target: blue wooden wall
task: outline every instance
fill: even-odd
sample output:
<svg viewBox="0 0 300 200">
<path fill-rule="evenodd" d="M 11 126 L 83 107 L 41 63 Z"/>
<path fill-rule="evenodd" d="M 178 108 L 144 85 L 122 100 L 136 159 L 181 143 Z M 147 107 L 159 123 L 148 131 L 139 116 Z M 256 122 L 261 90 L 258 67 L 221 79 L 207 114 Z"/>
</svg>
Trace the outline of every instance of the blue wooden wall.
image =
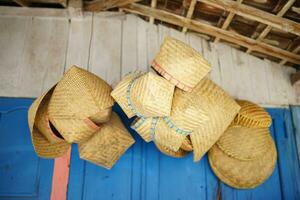
<svg viewBox="0 0 300 200">
<path fill-rule="evenodd" d="M 27 119 L 27 111 L 33 100 L 31 99 L 4 98 L 0 98 L 0 199 L 49 199 L 51 188 L 53 165 L 53 160 L 40 159 L 35 155 L 30 136 Z"/>
<path fill-rule="evenodd" d="M 160 153 L 153 144 L 143 142 L 135 132 L 129 129 L 136 141 L 133 147 L 129 149 L 110 171 L 79 159 L 77 146 L 73 145 L 72 152 L 68 193 L 68 200 L 91 199 L 121 199 L 146 200 L 159 199 L 163 200 L 210 199 L 215 199 L 219 198 L 226 199 L 300 199 L 300 171 L 295 136 L 296 130 L 295 121 L 292 117 L 290 109 L 267 109 L 273 120 L 273 124 L 271 128 L 272 135 L 275 139 L 278 151 L 278 163 L 272 176 L 260 187 L 250 190 L 236 190 L 218 181 L 211 170 L 206 156 L 198 163 L 192 163 L 192 155 L 181 159 L 171 158 Z M 0 98 L 0 199 L 12 198 L 19 199 L 49 199 L 53 165 L 51 160 L 40 159 L 35 156 L 31 144 L 29 131 L 27 125 L 27 110 L 32 100 L 26 99 Z M 120 115 L 125 125 L 129 127 L 130 122 L 117 105 L 113 109 Z"/>
</svg>

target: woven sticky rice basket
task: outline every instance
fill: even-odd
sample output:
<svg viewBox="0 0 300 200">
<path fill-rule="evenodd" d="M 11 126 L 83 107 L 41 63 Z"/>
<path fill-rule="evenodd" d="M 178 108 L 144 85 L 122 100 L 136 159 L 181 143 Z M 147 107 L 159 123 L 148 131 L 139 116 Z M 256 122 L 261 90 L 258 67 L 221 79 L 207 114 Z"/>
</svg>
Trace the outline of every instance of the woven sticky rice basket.
<svg viewBox="0 0 300 200">
<path fill-rule="evenodd" d="M 103 80 L 97 76 L 83 69 L 73 66 L 65 73 L 62 79 L 58 82 L 56 87 L 53 92 L 49 105 L 49 118 L 52 123 L 62 135 L 64 139 L 70 143 L 79 143 L 84 141 L 91 137 L 100 128 L 96 122 L 103 122 L 109 119 L 111 114 L 111 108 L 114 102 L 110 94 L 112 88 Z M 95 118 L 95 122 L 91 120 Z"/>
<path fill-rule="evenodd" d="M 193 147 L 190 139 L 190 136 L 187 136 L 183 142 L 181 146 L 181 150 L 182 149 L 189 152 L 192 151 L 193 151 Z"/>
<path fill-rule="evenodd" d="M 194 98 L 200 98 L 202 103 L 201 107 L 208 115 L 209 120 L 205 123 L 199 127 L 190 135 L 193 147 L 194 153 L 194 161 L 200 160 L 205 153 L 213 146 L 231 123 L 241 107 L 236 103 L 234 99 L 230 97 L 227 93 L 209 79 L 204 79 L 192 91 Z"/>
<path fill-rule="evenodd" d="M 131 117 L 135 115 L 140 116 L 147 117 L 166 116 L 170 115 L 173 95 L 174 91 L 174 85 L 173 85 L 163 78 L 151 72 L 149 72 L 142 75 L 138 75 L 135 73 L 124 78 L 116 87 L 111 94 L 118 104 L 123 108 L 128 117 Z"/>
<path fill-rule="evenodd" d="M 215 174 L 219 178 L 225 183 L 235 188 L 242 189 L 254 188 L 263 183 L 272 173 L 275 167 L 276 163 L 277 155 L 275 145 L 271 137 L 269 138 L 271 145 L 267 152 L 262 156 L 253 160 L 240 160 L 232 157 L 228 155 L 219 148 L 218 145 L 214 145 L 210 150 L 208 156 L 210 165 Z"/>
<path fill-rule="evenodd" d="M 110 121 L 102 125 L 100 130 L 95 133 L 89 140 L 83 142 L 78 145 L 80 158 L 109 169 L 110 169 L 127 149 L 135 142 L 134 140 L 122 123 L 119 117 L 113 112 Z"/>
<path fill-rule="evenodd" d="M 49 101 L 55 86 L 48 91 L 36 99 L 30 107 L 28 113 L 28 121 L 31 134 L 31 137 L 34 149 L 38 156 L 46 158 L 54 158 L 59 157 L 65 154 L 69 148 L 70 144 L 55 135 L 51 129 L 49 120 L 47 112 Z"/>
<path fill-rule="evenodd" d="M 269 114 L 261 107 L 249 101 L 243 100 L 237 100 L 237 102 L 241 107 L 241 109 L 235 118 L 232 124 L 239 125 L 251 128 L 261 128 L 270 127 L 272 122 L 272 120 Z"/>
<path fill-rule="evenodd" d="M 201 98 L 195 98 L 191 95 L 192 93 L 185 92 L 179 89 L 175 89 L 172 107 L 171 115 L 168 117 L 159 118 L 157 122 L 154 127 L 152 122 L 153 118 L 140 118 L 133 123 L 132 127 L 142 136 L 144 140 L 148 142 L 153 140 L 153 135 L 155 135 L 155 142 L 173 151 L 178 151 L 184 140 L 186 136 L 190 134 L 201 125 L 203 126 L 208 120 L 207 113 L 202 108 L 202 102 Z M 153 128 L 153 134 L 150 134 L 150 129 Z"/>
<path fill-rule="evenodd" d="M 236 158 L 240 160 L 252 160 L 263 156 L 269 149 L 271 145 L 270 138 L 270 134 L 268 128 L 251 128 L 243 127 L 238 125 L 234 125 L 229 127 L 216 143 L 219 148 L 228 155 L 232 157 Z"/>
<path fill-rule="evenodd" d="M 152 66 L 155 70 L 172 83 L 182 90 L 190 92 L 199 82 L 202 79 L 208 74 L 211 69 L 211 67 L 207 60 L 202 57 L 198 52 L 188 45 L 180 41 L 170 37 L 166 37 L 162 45 L 161 45 L 159 53 L 156 56 L 152 64 Z"/>
<path fill-rule="evenodd" d="M 155 143 L 156 147 L 158 148 L 160 152 L 164 153 L 166 155 L 177 158 L 181 158 L 186 156 L 189 152 L 184 150 L 180 148 L 178 151 L 174 151 L 166 147 L 159 144 Z"/>
</svg>

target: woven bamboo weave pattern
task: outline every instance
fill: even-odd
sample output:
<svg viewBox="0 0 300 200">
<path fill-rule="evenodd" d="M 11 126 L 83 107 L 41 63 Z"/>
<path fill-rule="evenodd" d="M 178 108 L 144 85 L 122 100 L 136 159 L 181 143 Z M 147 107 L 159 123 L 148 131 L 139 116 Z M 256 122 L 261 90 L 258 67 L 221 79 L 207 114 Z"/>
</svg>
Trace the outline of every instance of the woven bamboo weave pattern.
<svg viewBox="0 0 300 200">
<path fill-rule="evenodd" d="M 264 109 L 257 105 L 251 102 L 243 100 L 237 100 L 237 102 L 241 107 L 241 109 L 238 114 L 234 120 L 233 124 L 241 125 L 246 127 L 261 128 L 270 127 L 272 122 L 272 120 L 270 116 Z"/>
<path fill-rule="evenodd" d="M 186 151 L 182 149 L 180 149 L 177 151 L 173 151 L 170 149 L 159 144 L 155 143 L 156 146 L 159 150 L 160 151 L 166 155 L 177 158 L 180 158 L 186 156 L 189 152 Z"/>
<path fill-rule="evenodd" d="M 208 155 L 210 164 L 215 174 L 225 183 L 235 188 L 253 188 L 259 185 L 265 181 L 272 173 L 274 169 L 276 163 L 277 155 L 275 145 L 273 141 L 271 141 L 272 144 L 264 156 L 253 160 L 245 161 L 233 158 L 229 156 L 220 149 L 215 145 L 211 148 Z"/>
<path fill-rule="evenodd" d="M 150 117 L 169 116 L 171 111 L 172 102 L 174 90 L 174 85 L 173 85 L 163 78 L 151 72 L 148 72 L 135 80 L 132 87 L 131 94 L 132 103 L 136 110 L 138 110 L 145 118 Z"/>
<path fill-rule="evenodd" d="M 148 118 L 144 119 L 140 118 L 137 117 L 131 125 L 131 128 L 135 130 L 146 142 L 150 142 L 154 139 L 152 133 L 151 135 L 151 130 L 152 118 Z"/>
<path fill-rule="evenodd" d="M 29 126 L 31 134 L 31 138 L 33 145 L 34 149 L 38 156 L 46 158 L 53 158 L 61 156 L 65 153 L 66 153 L 70 146 L 71 145 L 62 140 L 56 142 L 52 141 L 52 144 L 47 138 L 43 135 L 47 135 L 48 131 L 47 130 L 49 124 L 43 121 L 43 125 L 47 127 L 40 126 L 42 116 L 41 115 L 45 114 L 45 112 L 47 108 L 48 102 L 44 101 L 49 101 L 49 97 L 52 93 L 54 88 L 53 86 L 52 88 L 35 100 L 31 106 L 30 106 L 28 114 L 28 118 Z M 37 124 L 41 128 L 44 133 L 42 135 L 42 132 L 34 125 Z M 37 118 L 40 118 L 37 123 L 36 120 Z"/>
<path fill-rule="evenodd" d="M 168 37 L 166 37 L 162 45 L 159 52 L 156 56 L 152 64 L 154 68 L 163 76 L 178 87 L 187 91 L 191 91 L 194 86 L 204 77 L 206 76 L 211 69 L 211 67 L 207 60 L 206 60 L 195 50 L 186 44 L 178 40 Z"/>
<path fill-rule="evenodd" d="M 141 76 L 141 72 L 137 71 L 126 75 L 117 85 L 111 93 L 111 95 L 114 99 L 120 106 L 127 116 L 129 118 L 130 118 L 136 115 L 128 105 L 128 101 L 126 97 L 126 95 L 128 88 L 129 83 L 134 79 L 140 76 Z"/>
<path fill-rule="evenodd" d="M 263 156 L 267 152 L 271 145 L 270 141 L 270 134 L 268 128 L 249 128 L 238 126 L 230 126 L 220 138 L 217 143 L 218 147 L 228 155 L 241 160 L 251 160 Z"/>
<path fill-rule="evenodd" d="M 78 143 L 84 141 L 90 137 L 99 127 L 90 120 L 89 117 L 94 116 L 101 111 L 110 108 L 113 104 L 113 100 L 110 95 L 112 89 L 105 81 L 93 74 L 77 67 L 73 66 L 67 71 L 62 79 L 58 83 L 52 95 L 49 106 L 49 117 L 51 122 L 69 143 L 75 142 Z"/>
<path fill-rule="evenodd" d="M 195 99 L 193 95 L 190 95 L 194 92 L 191 93 L 185 92 L 179 89 L 175 89 L 175 90 L 170 118 L 174 123 L 175 125 L 181 129 L 191 131 L 195 130 L 198 127 L 205 124 L 209 119 L 205 110 L 202 109 L 202 102 L 200 97 L 196 98 Z"/>
<path fill-rule="evenodd" d="M 202 107 L 208 114 L 209 119 L 208 122 L 196 129 L 193 134 L 190 135 L 194 151 L 194 161 L 199 161 L 202 157 L 212 146 L 220 137 L 231 123 L 235 116 L 239 112 L 240 107 L 227 93 L 209 79 L 203 79 L 194 89 L 192 92 L 195 97 L 193 98 L 200 98 L 202 103 Z"/>
<path fill-rule="evenodd" d="M 83 159 L 104 167 L 110 169 L 120 157 L 134 142 L 134 140 L 128 132 L 117 115 L 113 112 L 110 121 L 102 125 L 101 129 L 94 134 L 89 140 L 78 145 L 80 157 Z"/>
<path fill-rule="evenodd" d="M 193 147 L 190 139 L 190 136 L 186 136 L 186 137 L 182 144 L 181 149 L 185 150 L 186 151 L 193 151 Z"/>
</svg>

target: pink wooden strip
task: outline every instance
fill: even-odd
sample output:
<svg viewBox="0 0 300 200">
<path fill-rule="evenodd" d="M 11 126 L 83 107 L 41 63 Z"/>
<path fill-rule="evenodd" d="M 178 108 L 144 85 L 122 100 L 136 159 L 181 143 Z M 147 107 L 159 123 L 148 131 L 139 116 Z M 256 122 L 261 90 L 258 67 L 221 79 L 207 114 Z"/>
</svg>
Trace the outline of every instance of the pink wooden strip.
<svg viewBox="0 0 300 200">
<path fill-rule="evenodd" d="M 68 181 L 69 177 L 70 155 L 71 157 L 71 147 L 70 147 L 67 153 L 63 156 L 55 159 L 53 174 L 52 183 L 51 200 L 66 200 L 67 198 Z"/>
</svg>

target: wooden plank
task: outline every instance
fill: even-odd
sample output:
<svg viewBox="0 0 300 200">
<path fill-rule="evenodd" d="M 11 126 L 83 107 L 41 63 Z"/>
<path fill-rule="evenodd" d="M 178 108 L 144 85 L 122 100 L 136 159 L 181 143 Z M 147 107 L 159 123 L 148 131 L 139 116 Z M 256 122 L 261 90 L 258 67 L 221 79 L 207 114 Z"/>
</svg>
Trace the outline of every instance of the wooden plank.
<svg viewBox="0 0 300 200">
<path fill-rule="evenodd" d="M 85 1 L 84 4 L 84 10 L 88 11 L 97 12 L 107 10 L 111 8 L 113 8 L 126 5 L 132 3 L 140 1 L 141 0 L 94 0 L 92 1 Z"/>
<path fill-rule="evenodd" d="M 52 188 L 50 200 L 66 200 L 67 198 L 67 192 L 69 177 L 70 155 L 71 157 L 71 147 L 70 147 L 67 153 L 61 157 L 55 159 L 53 172 L 52 181 Z"/>
<path fill-rule="evenodd" d="M 283 194 L 283 199 L 297 199 L 300 194 L 300 179 L 299 162 L 297 154 L 297 150 L 295 142 L 295 136 L 293 132 L 293 127 L 290 110 L 285 109 L 283 110 L 278 110 L 277 113 L 278 116 L 282 115 L 282 117 L 275 117 L 273 122 L 274 122 L 275 135 L 276 139 L 276 144 L 278 152 L 278 163 L 280 172 L 282 192 Z"/>
<path fill-rule="evenodd" d="M 137 33 L 137 65 L 139 70 L 144 71 L 148 71 L 149 67 L 148 68 L 147 55 L 147 38 L 148 26 L 148 22 L 145 21 L 141 19 L 137 19 L 137 28 L 138 26 Z"/>
<path fill-rule="evenodd" d="M 84 18 L 72 18 L 70 25 L 69 37 L 67 53 L 66 64 L 66 69 L 67 69 L 73 65 L 76 65 L 81 67 L 82 68 L 87 69 L 88 67 L 90 49 L 92 32 L 92 15 L 89 13 L 85 13 L 83 17 Z"/>
<path fill-rule="evenodd" d="M 159 39 L 158 26 L 149 24 L 148 26 L 147 39 L 147 60 L 148 66 L 152 66 L 151 65 L 152 62 L 159 50 L 160 42 L 159 44 Z"/>
<path fill-rule="evenodd" d="M 181 32 L 174 29 L 170 29 L 170 36 L 176 39 L 188 44 L 188 39 L 187 35 Z"/>
<path fill-rule="evenodd" d="M 217 85 L 221 86 L 221 72 L 220 65 L 218 57 L 217 45 L 215 45 L 203 39 L 200 40 L 202 40 L 203 56 L 208 60 L 212 67 L 212 70 L 209 76 Z"/>
<path fill-rule="evenodd" d="M 294 132 L 297 149 L 298 155 L 298 159 L 300 162 L 300 122 L 299 124 L 300 120 L 300 107 L 298 106 L 291 106 L 292 117 L 294 128 Z"/>
<path fill-rule="evenodd" d="M 294 3 L 297 0 L 289 0 L 283 7 L 276 15 L 277 16 L 282 17 L 289 9 Z M 271 30 L 272 28 L 269 24 L 260 34 L 257 38 L 257 40 L 263 40 Z M 251 49 L 249 49 L 245 52 L 250 53 L 251 51 Z"/>
<path fill-rule="evenodd" d="M 29 6 L 29 2 L 26 0 L 13 0 L 14 2 L 21 6 L 25 7 Z"/>
<path fill-rule="evenodd" d="M 197 2 L 197 0 L 192 0 L 190 3 L 190 5 L 187 13 L 186 18 L 191 19 L 194 12 L 195 7 Z M 182 31 L 184 34 L 187 30 L 187 27 L 183 27 Z"/>
<path fill-rule="evenodd" d="M 48 89 L 60 79 L 64 70 L 68 36 L 68 19 L 38 18 L 32 18 L 31 24 L 28 28 L 25 39 L 25 43 L 22 55 L 18 63 L 19 68 L 17 82 L 18 80 L 19 92 L 19 96 L 28 97 L 35 97 L 40 95 L 40 94 Z"/>
<path fill-rule="evenodd" d="M 254 72 L 250 69 L 253 67 L 249 64 L 250 58 L 250 56 L 245 54 L 244 52 L 239 51 L 236 49 L 232 48 L 232 56 L 233 62 L 236 67 L 233 69 L 237 70 L 234 72 L 233 76 L 235 76 L 234 81 L 235 88 L 234 92 L 234 96 L 239 99 L 243 99 L 253 101 L 256 99 L 252 93 L 253 89 L 252 81 L 252 76 L 255 76 L 250 72 Z M 255 73 L 259 73 L 261 70 L 260 68 L 258 72 Z"/>
<path fill-rule="evenodd" d="M 235 15 L 233 12 L 229 12 L 229 13 L 226 18 L 221 27 L 221 29 L 225 29 L 225 31 L 230 24 L 232 20 Z M 217 36 L 214 41 L 214 42 L 218 42 L 219 40 L 219 39 Z M 237 0 L 238 3 L 241 4 L 243 0 Z"/>
<path fill-rule="evenodd" d="M 267 74 L 267 78 L 266 81 L 267 81 L 270 94 L 270 105 L 287 105 L 289 104 L 287 96 L 287 93 L 284 81 L 284 77 L 282 71 L 282 69 L 280 65 L 272 62 L 267 61 L 265 61 L 270 63 L 268 65 L 270 66 Z"/>
<path fill-rule="evenodd" d="M 300 24 L 291 20 L 286 19 L 261 10 L 244 4 L 240 4 L 237 2 L 229 0 L 198 0 L 204 3 L 206 3 L 215 7 L 220 8 L 225 10 L 252 20 L 260 22 L 283 31 L 292 33 L 297 35 L 300 36 Z"/>
<path fill-rule="evenodd" d="M 165 37 L 170 36 L 171 32 L 170 33 L 171 29 L 167 27 L 160 24 L 158 26 L 159 42 L 159 46 L 162 44 L 165 38 Z"/>
<path fill-rule="evenodd" d="M 128 73 L 134 71 L 138 69 L 137 62 L 137 55 L 138 57 L 137 48 L 137 17 L 133 15 L 126 15 L 126 19 L 123 23 L 122 36 L 122 48 L 121 46 L 122 53 L 121 74 L 122 77 Z"/>
<path fill-rule="evenodd" d="M 300 63 L 300 56 L 273 46 L 253 40 L 253 39 L 228 31 L 194 20 L 187 19 L 183 17 L 164 11 L 151 8 L 138 4 L 132 4 L 121 8 L 129 12 L 146 16 L 152 16 L 160 20 L 173 24 L 180 26 L 185 26 L 192 30 L 199 32 L 205 33 L 217 37 L 219 37 L 224 40 L 238 44 L 245 47 L 250 48 L 250 47 L 254 50 L 265 54 L 284 59 L 289 59 L 290 62 L 295 63 Z"/>
<path fill-rule="evenodd" d="M 156 8 L 157 2 L 157 0 L 151 0 L 151 6 L 152 8 Z M 150 17 L 150 21 L 149 19 L 150 24 L 154 24 L 154 20 L 156 20 L 152 17 Z"/>
<path fill-rule="evenodd" d="M 24 16 L 24 17 L 28 16 L 45 17 L 64 18 L 68 18 L 69 15 L 68 10 L 64 9 L 43 8 L 34 8 L 20 7 L 16 7 L 0 6 L 0 16 Z"/>
<path fill-rule="evenodd" d="M 20 66 L 22 67 L 19 63 L 23 52 L 26 32 L 28 31 L 31 21 L 29 17 L 20 18 L 14 17 L 0 17 L 0 48 L 2 49 L 0 52 L 0 61 L 1 59 L 0 67 L 0 96 L 7 96 L 16 97 L 20 96 L 19 81 L 18 82 Z"/>
<path fill-rule="evenodd" d="M 219 63 L 220 67 L 220 74 L 222 78 L 221 81 L 221 85 L 224 90 L 234 97 L 236 97 L 235 90 L 236 92 L 236 86 L 239 84 L 236 84 L 236 79 L 237 79 L 235 75 L 236 69 L 235 71 L 235 66 L 232 59 L 232 49 L 230 46 L 223 44 L 219 44 L 217 47 Z"/>
<path fill-rule="evenodd" d="M 297 47 L 293 50 L 291 51 L 294 53 L 298 53 L 300 50 L 300 46 Z M 284 65 L 287 61 L 286 59 L 282 59 L 280 62 L 280 64 Z"/>
<path fill-rule="evenodd" d="M 122 33 L 122 23 L 123 19 L 118 16 L 115 18 L 107 18 L 104 16 L 98 15 L 93 18 L 92 32 L 90 52 L 89 65 L 88 69 L 99 76 L 110 84 L 114 85 L 118 83 L 120 79 L 121 69 L 121 65 Z M 114 35 L 114 39 L 110 38 Z"/>
</svg>

